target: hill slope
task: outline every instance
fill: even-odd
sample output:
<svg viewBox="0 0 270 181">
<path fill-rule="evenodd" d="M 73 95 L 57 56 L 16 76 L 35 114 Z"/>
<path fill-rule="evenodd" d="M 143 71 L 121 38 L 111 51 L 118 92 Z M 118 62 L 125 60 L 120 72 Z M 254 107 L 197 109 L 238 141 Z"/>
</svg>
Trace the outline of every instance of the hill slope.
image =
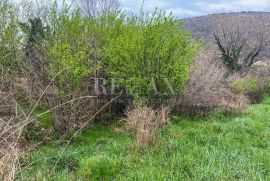
<svg viewBox="0 0 270 181">
<path fill-rule="evenodd" d="M 270 59 L 270 12 L 243 12 L 241 13 L 228 13 L 214 14 L 210 15 L 184 19 L 185 25 L 187 27 L 193 32 L 193 37 L 196 38 L 201 38 L 208 41 L 212 41 L 214 37 L 213 38 L 212 28 L 210 27 L 214 27 L 218 25 L 216 24 L 228 24 L 233 22 L 235 24 L 246 24 L 244 25 L 250 24 L 250 27 L 248 27 L 248 31 L 257 32 L 261 32 L 264 34 L 265 44 L 262 52 L 260 56 L 260 58 L 266 59 Z"/>
</svg>

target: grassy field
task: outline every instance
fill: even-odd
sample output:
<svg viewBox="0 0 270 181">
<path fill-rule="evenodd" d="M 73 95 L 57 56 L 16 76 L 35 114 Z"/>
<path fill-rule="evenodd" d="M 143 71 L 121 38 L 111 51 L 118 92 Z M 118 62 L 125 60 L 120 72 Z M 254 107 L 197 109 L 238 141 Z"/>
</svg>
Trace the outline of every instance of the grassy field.
<svg viewBox="0 0 270 181">
<path fill-rule="evenodd" d="M 270 180 L 270 98 L 266 98 L 261 104 L 251 106 L 242 114 L 226 115 L 222 113 L 215 113 L 205 118 L 173 118 L 170 124 L 166 126 L 160 136 L 160 140 L 158 144 L 145 150 L 137 148 L 134 144 L 134 139 L 130 135 L 116 131 L 121 126 L 117 125 L 103 126 L 101 125 L 93 127 L 76 137 L 61 156 L 65 144 L 60 142 L 55 142 L 34 151 L 25 158 L 21 160 L 24 167 L 22 171 L 18 175 L 18 180 L 28 180 L 30 177 L 33 180 L 91 180 L 191 180 Z"/>
</svg>

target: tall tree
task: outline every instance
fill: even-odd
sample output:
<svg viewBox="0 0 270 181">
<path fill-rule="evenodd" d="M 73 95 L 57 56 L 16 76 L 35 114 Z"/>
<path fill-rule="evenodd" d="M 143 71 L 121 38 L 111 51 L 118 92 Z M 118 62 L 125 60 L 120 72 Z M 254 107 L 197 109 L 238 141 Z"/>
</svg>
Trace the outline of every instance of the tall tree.
<svg viewBox="0 0 270 181">
<path fill-rule="evenodd" d="M 76 6 L 80 9 L 83 15 L 87 17 L 94 17 L 98 16 L 103 13 L 105 12 L 109 12 L 118 10 L 120 6 L 120 4 L 119 0 L 75 0 L 75 2 Z"/>
<path fill-rule="evenodd" d="M 261 33 L 260 28 L 254 22 L 237 23 L 231 20 L 226 20 L 225 24 L 221 22 L 213 26 L 213 32 L 215 40 L 221 55 L 221 60 L 222 58 L 224 64 L 227 68 L 230 73 L 239 72 L 243 71 L 246 68 L 251 66 L 255 63 L 256 59 L 262 50 L 263 46 L 263 33 Z M 256 28 L 258 29 L 253 29 Z"/>
</svg>

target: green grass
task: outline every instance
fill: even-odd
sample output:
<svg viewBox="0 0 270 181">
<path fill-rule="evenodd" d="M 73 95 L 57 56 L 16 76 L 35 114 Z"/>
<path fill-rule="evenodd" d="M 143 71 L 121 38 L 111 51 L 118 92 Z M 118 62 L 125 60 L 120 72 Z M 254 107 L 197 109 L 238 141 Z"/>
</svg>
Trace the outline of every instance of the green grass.
<svg viewBox="0 0 270 181">
<path fill-rule="evenodd" d="M 53 129 L 53 122 L 54 116 L 52 112 L 46 112 L 49 110 L 44 105 L 40 105 L 36 106 L 32 111 L 30 104 L 25 101 L 21 100 L 19 100 L 19 105 L 20 107 L 24 112 L 27 116 L 31 111 L 31 117 L 36 119 L 32 122 L 27 125 L 24 132 L 23 133 L 24 138 L 28 140 L 29 141 L 44 142 L 46 137 L 45 135 L 48 134 L 49 131 Z"/>
<path fill-rule="evenodd" d="M 221 113 L 217 113 L 205 118 L 173 118 L 170 124 L 165 128 L 160 136 L 160 142 L 154 146 L 146 150 L 139 149 L 134 146 L 134 141 L 130 135 L 114 131 L 117 125 L 107 126 L 94 126 L 75 138 L 71 144 L 67 148 L 62 157 L 60 157 L 61 151 L 64 147 L 61 142 L 55 142 L 47 146 L 45 146 L 29 154 L 22 162 L 25 167 L 22 172 L 18 174 L 18 180 L 27 180 L 31 178 L 35 180 L 57 180 L 61 181 L 68 180 L 139 180 L 216 180 L 270 180 L 270 98 L 266 98 L 262 104 L 250 106 L 244 114 L 226 116 Z"/>
<path fill-rule="evenodd" d="M 52 128 L 53 126 L 53 113 L 51 112 L 47 112 L 49 113 L 44 114 L 43 113 L 48 111 L 48 108 L 44 107 L 46 106 L 40 105 L 36 106 L 33 110 L 29 109 L 30 108 L 30 104 L 22 100 L 20 100 L 19 103 L 20 108 L 27 114 L 28 113 L 31 111 L 32 111 L 32 116 L 39 116 L 38 120 L 37 120 L 36 124 L 40 124 L 38 125 L 44 128 Z M 41 115 L 42 113 L 42 116 L 39 115 Z"/>
</svg>

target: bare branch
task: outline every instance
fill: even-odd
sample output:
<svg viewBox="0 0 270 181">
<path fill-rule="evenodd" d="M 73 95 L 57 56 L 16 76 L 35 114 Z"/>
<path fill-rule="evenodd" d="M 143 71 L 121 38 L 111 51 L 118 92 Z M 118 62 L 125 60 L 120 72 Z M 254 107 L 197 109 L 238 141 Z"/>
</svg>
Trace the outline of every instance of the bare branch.
<svg viewBox="0 0 270 181">
<path fill-rule="evenodd" d="M 90 17 L 94 17 L 99 16 L 99 15 L 107 12 L 116 11 L 118 10 L 120 6 L 120 2 L 117 0 L 75 0 L 75 2 L 76 6 L 80 9 L 83 15 L 89 18 Z"/>
</svg>

